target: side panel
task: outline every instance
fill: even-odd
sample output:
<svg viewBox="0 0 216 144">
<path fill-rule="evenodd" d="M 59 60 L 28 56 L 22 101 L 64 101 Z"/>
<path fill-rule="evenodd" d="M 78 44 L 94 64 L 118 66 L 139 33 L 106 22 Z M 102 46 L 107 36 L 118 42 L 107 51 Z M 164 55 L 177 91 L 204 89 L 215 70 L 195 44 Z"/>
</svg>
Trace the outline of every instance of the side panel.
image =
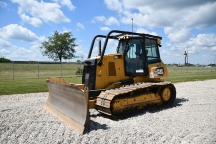
<svg viewBox="0 0 216 144">
<path fill-rule="evenodd" d="M 127 76 L 125 76 L 124 65 L 123 55 L 121 54 L 113 54 L 111 55 L 104 55 L 103 62 L 104 63 L 100 66 L 97 66 L 96 71 L 96 82 L 95 89 L 102 89 L 106 88 L 111 84 L 114 82 L 116 82 L 130 78 Z"/>
</svg>

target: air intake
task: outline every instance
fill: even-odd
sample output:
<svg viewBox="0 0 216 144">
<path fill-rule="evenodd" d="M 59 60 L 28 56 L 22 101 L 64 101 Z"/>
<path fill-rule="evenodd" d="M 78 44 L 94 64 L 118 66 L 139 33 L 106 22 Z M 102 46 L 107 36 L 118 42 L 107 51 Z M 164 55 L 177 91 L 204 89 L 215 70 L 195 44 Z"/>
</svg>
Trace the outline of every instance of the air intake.
<svg viewBox="0 0 216 144">
<path fill-rule="evenodd" d="M 109 76 L 116 76 L 116 74 L 115 63 L 113 62 L 109 62 L 108 65 L 108 72 Z"/>
</svg>

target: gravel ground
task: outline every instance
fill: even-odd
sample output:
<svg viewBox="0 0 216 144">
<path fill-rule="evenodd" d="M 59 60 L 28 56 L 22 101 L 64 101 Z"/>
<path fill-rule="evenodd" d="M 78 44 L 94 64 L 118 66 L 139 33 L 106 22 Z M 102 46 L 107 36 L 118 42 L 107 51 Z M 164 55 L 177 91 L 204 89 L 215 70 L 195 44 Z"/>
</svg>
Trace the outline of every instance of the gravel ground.
<svg viewBox="0 0 216 144">
<path fill-rule="evenodd" d="M 79 135 L 62 122 L 43 109 L 43 105 L 47 99 L 48 93 L 36 93 L 12 95 L 4 95 L 0 96 L 0 144 L 11 143 L 80 143 L 139 143 L 137 144 L 146 143 L 193 143 L 208 144 L 216 143 L 216 79 L 214 80 L 179 83 L 175 84 L 177 92 L 177 98 L 174 107 L 167 109 L 155 109 L 149 108 L 130 117 L 116 120 L 111 119 L 100 114 L 95 110 L 91 110 L 91 119 L 90 123 L 86 129 L 84 135 Z"/>
</svg>

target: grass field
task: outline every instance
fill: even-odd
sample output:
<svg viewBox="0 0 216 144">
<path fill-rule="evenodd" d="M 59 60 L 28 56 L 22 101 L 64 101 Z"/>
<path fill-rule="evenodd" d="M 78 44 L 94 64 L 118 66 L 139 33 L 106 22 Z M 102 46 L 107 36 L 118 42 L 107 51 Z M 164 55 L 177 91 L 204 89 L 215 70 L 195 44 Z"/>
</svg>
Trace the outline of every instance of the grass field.
<svg viewBox="0 0 216 144">
<path fill-rule="evenodd" d="M 50 77 L 60 77 L 64 78 L 70 82 L 77 83 L 81 83 L 81 76 L 75 74 L 78 69 L 84 67 L 80 64 L 71 63 L 57 64 L 31 64 L 25 63 L 27 64 L 0 63 L 0 95 L 9 94 L 35 93 L 36 92 L 47 92 L 48 90 L 46 83 L 46 79 Z M 174 83 L 178 82 L 193 81 L 211 79 L 216 79 L 216 68 L 212 67 L 213 68 L 201 67 L 176 67 L 168 66 L 169 73 L 169 77 L 164 80 L 170 81 Z"/>
<path fill-rule="evenodd" d="M 169 76 L 169 77 L 164 79 L 167 81 L 171 81 L 173 83 L 179 82 L 194 81 L 203 80 L 212 79 L 216 79 L 216 67 L 194 67 L 196 66 L 188 67 L 178 67 L 168 66 Z"/>
<path fill-rule="evenodd" d="M 61 77 L 66 79 L 70 82 L 77 83 L 81 83 L 81 76 L 75 74 L 78 69 L 83 67 L 83 65 L 79 64 L 70 63 L 62 64 L 26 64 L 0 63 L 0 95 L 7 94 L 16 94 L 29 93 L 40 92 L 44 92 L 48 91 L 48 89 L 46 83 L 46 79 L 50 77 Z"/>
<path fill-rule="evenodd" d="M 73 76 L 78 69 L 78 68 L 82 68 L 83 66 L 82 64 L 72 63 L 63 63 L 62 65 L 60 64 L 49 64 L 33 63 L 35 64 L 29 63 L 24 64 L 16 63 L 0 63 L 0 80 L 5 79 L 11 79 L 30 78 L 47 78 L 51 76 L 58 77 L 62 76 L 69 77 Z"/>
</svg>

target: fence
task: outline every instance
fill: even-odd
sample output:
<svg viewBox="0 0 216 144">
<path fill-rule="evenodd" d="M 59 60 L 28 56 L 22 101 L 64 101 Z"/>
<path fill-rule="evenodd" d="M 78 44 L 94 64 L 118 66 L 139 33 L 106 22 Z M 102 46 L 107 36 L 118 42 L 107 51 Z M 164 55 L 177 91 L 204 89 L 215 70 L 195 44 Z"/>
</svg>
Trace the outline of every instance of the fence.
<svg viewBox="0 0 216 144">
<path fill-rule="evenodd" d="M 16 62 L 4 63 L 0 63 L 0 79 L 9 79 L 28 78 L 47 78 L 52 76 L 55 77 L 71 77 L 78 74 L 81 74 L 81 69 L 83 68 L 83 64 L 75 63 L 63 63 L 43 62 L 22 62 L 18 61 Z M 169 74 L 183 73 L 212 72 L 216 72 L 216 67 L 208 67 L 204 66 L 200 67 L 196 66 L 186 66 L 180 67 L 168 65 L 167 66 Z"/>
<path fill-rule="evenodd" d="M 55 77 L 71 77 L 71 76 L 79 74 L 80 70 L 83 66 L 83 64 L 75 63 L 63 63 L 43 62 L 22 62 L 18 61 L 16 62 L 4 63 L 0 63 L 0 79 L 9 79 L 28 78 L 47 78 L 52 76 Z"/>
<path fill-rule="evenodd" d="M 168 66 L 168 71 L 170 74 L 177 73 L 190 73 L 205 72 L 216 72 L 216 67 L 204 66 L 181 66 L 177 67 L 179 66 L 174 66 L 168 65 L 167 68 Z"/>
</svg>

